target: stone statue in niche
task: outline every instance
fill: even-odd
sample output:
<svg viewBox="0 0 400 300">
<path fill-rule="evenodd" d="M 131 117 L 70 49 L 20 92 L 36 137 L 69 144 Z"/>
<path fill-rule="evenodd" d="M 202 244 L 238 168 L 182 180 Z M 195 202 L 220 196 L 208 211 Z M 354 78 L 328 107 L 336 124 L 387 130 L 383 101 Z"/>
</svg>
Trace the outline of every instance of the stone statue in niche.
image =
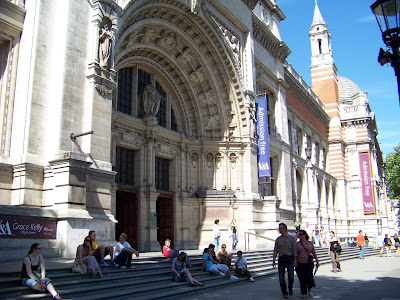
<svg viewBox="0 0 400 300">
<path fill-rule="evenodd" d="M 141 42 L 141 44 L 149 44 L 153 42 L 156 36 L 156 31 L 155 27 L 151 26 L 149 26 L 146 30 L 146 31 L 143 36 Z"/>
<path fill-rule="evenodd" d="M 107 18 L 103 18 L 99 34 L 99 59 L 100 67 L 104 68 L 109 69 L 110 65 L 110 60 L 112 45 L 113 33 L 111 20 Z"/>
<path fill-rule="evenodd" d="M 197 168 L 198 160 L 198 154 L 194 153 L 192 156 L 192 166 L 193 168 Z"/>
<path fill-rule="evenodd" d="M 142 92 L 141 94 L 142 104 L 142 115 L 147 118 L 150 118 L 155 117 L 158 112 L 160 106 L 161 98 L 161 94 L 150 84 L 148 84 Z"/>
</svg>

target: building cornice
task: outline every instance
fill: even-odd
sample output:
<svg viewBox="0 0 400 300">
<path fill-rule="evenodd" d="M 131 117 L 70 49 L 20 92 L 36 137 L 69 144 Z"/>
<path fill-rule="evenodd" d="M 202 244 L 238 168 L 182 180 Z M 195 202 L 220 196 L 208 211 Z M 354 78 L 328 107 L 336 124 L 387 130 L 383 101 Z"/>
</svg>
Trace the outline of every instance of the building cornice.
<svg viewBox="0 0 400 300">
<path fill-rule="evenodd" d="M 311 90 L 312 89 L 307 89 L 300 83 L 298 79 L 293 73 L 288 70 L 287 66 L 285 66 L 285 80 L 288 85 L 288 89 L 320 120 L 321 120 L 326 127 L 330 126 L 329 125 L 330 119 L 324 109 L 323 105 Z"/>
<path fill-rule="evenodd" d="M 259 43 L 270 53 L 276 58 L 280 60 L 283 63 L 289 55 L 291 51 L 285 43 L 277 38 L 268 28 L 263 21 L 261 21 L 254 13 L 252 17 L 253 36 L 255 40 Z"/>
</svg>

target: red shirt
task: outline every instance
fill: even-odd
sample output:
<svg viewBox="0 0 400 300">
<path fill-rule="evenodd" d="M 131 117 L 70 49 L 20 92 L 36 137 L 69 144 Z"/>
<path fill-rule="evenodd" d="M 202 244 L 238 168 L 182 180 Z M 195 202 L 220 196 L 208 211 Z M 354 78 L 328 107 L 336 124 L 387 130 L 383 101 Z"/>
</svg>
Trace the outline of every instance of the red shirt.
<svg viewBox="0 0 400 300">
<path fill-rule="evenodd" d="M 169 258 L 171 254 L 171 251 L 167 251 L 170 249 L 168 246 L 164 245 L 163 248 L 162 253 L 163 251 L 164 256 L 167 258 Z"/>
<path fill-rule="evenodd" d="M 358 246 L 364 246 L 365 244 L 365 239 L 363 234 L 361 232 L 357 237 L 357 242 Z"/>
</svg>

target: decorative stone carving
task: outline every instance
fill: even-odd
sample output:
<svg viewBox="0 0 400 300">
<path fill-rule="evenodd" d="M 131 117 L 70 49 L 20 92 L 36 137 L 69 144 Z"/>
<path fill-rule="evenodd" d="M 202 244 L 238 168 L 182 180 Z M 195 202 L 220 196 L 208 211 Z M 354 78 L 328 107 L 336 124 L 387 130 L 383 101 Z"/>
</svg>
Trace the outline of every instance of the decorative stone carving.
<svg viewBox="0 0 400 300">
<path fill-rule="evenodd" d="M 213 91 L 208 91 L 204 93 L 199 95 L 199 99 L 202 105 L 204 106 L 208 105 L 212 105 L 216 103 L 216 99 L 215 95 Z"/>
<path fill-rule="evenodd" d="M 156 30 L 154 26 L 150 26 L 148 27 L 147 27 L 146 31 L 143 36 L 141 42 L 141 44 L 149 44 L 154 42 L 156 36 L 155 31 L 156 33 Z"/>
<path fill-rule="evenodd" d="M 192 166 L 195 170 L 196 169 L 198 165 L 198 161 L 199 157 L 197 153 L 193 153 L 191 157 L 192 161 Z"/>
<path fill-rule="evenodd" d="M 216 167 L 219 169 L 220 168 L 222 164 L 222 160 L 223 158 L 221 154 L 219 153 L 217 153 L 215 157 L 216 163 Z"/>
<path fill-rule="evenodd" d="M 199 4 L 200 0 L 191 0 L 191 12 L 194 14 L 198 14 L 199 10 Z"/>
<path fill-rule="evenodd" d="M 235 169 L 236 163 L 238 159 L 238 157 L 235 153 L 231 153 L 229 156 L 229 159 L 231 164 L 231 168 L 234 169 Z"/>
<path fill-rule="evenodd" d="M 128 34 L 123 42 L 121 46 L 121 50 L 129 49 L 131 47 L 136 43 L 138 36 L 136 33 L 137 32 L 133 32 L 129 34 Z"/>
<path fill-rule="evenodd" d="M 175 48 L 177 44 L 177 40 L 176 35 L 172 32 L 165 32 L 161 38 L 158 43 L 158 46 L 165 49 L 170 51 L 174 49 Z"/>
<path fill-rule="evenodd" d="M 207 166 L 208 168 L 212 168 L 213 166 L 213 155 L 210 153 L 209 152 L 206 156 Z"/>
<path fill-rule="evenodd" d="M 161 94 L 150 84 L 148 84 L 142 92 L 141 94 L 142 104 L 142 115 L 147 118 L 150 118 L 155 117 L 159 109 L 160 104 L 161 100 Z"/>
<path fill-rule="evenodd" d="M 111 20 L 105 17 L 104 17 L 102 21 L 102 25 L 100 29 L 99 36 L 99 61 L 100 67 L 108 69 L 110 68 L 110 60 L 113 37 L 112 25 Z"/>
<path fill-rule="evenodd" d="M 206 118 L 205 123 L 205 128 L 208 130 L 217 130 L 221 129 L 221 125 L 219 116 L 218 115 L 214 115 Z"/>
<path fill-rule="evenodd" d="M 112 93 L 112 89 L 110 89 L 104 86 L 105 85 L 97 84 L 96 82 L 95 87 L 103 96 L 104 96 L 108 94 L 111 94 Z"/>
<path fill-rule="evenodd" d="M 199 69 L 195 71 L 190 74 L 189 73 L 189 78 L 192 82 L 192 83 L 196 84 L 204 82 L 204 81 L 206 77 L 205 71 L 200 68 Z"/>
</svg>

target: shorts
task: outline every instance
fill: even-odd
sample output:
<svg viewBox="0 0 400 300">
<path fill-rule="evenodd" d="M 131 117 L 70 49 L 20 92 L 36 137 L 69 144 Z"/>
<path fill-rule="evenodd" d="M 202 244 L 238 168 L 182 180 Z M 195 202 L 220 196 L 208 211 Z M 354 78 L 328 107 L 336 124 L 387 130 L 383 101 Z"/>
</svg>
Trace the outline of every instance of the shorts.
<svg viewBox="0 0 400 300">
<path fill-rule="evenodd" d="M 224 273 L 226 273 L 229 269 L 230 268 L 226 265 L 222 264 L 213 264 L 213 265 L 209 270 L 210 273 L 218 273 L 220 271 Z"/>
<path fill-rule="evenodd" d="M 33 288 L 33 286 L 34 286 L 40 281 L 38 280 L 29 278 L 25 278 L 23 279 L 22 280 L 22 286 L 29 287 L 29 288 Z M 51 280 L 48 278 L 46 278 L 44 279 L 46 287 L 50 282 L 51 284 Z"/>
<path fill-rule="evenodd" d="M 100 247 L 99 247 L 92 253 L 92 257 L 93 255 L 99 263 L 101 262 Z M 109 253 L 108 247 L 105 247 L 104 250 L 104 257 L 106 257 L 110 252 Z"/>
</svg>

